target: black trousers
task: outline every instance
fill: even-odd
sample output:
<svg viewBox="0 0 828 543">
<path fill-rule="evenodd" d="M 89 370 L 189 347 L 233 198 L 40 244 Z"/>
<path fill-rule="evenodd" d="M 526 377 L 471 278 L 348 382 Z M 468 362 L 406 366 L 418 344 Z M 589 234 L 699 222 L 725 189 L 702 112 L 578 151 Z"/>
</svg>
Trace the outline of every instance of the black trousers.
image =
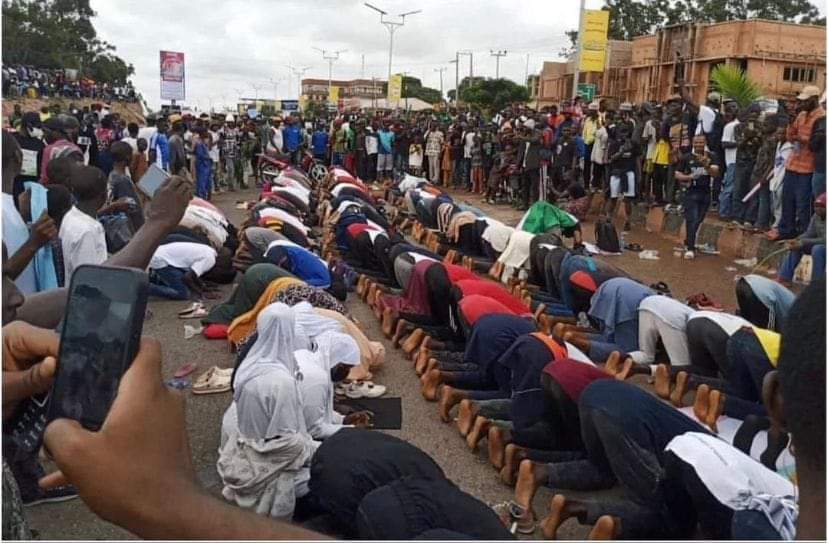
<svg viewBox="0 0 828 543">
<path fill-rule="evenodd" d="M 539 197 L 539 180 L 540 170 L 536 168 L 534 169 L 528 169 L 523 172 L 521 176 L 521 196 L 523 205 L 528 207 L 531 198 L 531 202 L 537 201 Z"/>
</svg>

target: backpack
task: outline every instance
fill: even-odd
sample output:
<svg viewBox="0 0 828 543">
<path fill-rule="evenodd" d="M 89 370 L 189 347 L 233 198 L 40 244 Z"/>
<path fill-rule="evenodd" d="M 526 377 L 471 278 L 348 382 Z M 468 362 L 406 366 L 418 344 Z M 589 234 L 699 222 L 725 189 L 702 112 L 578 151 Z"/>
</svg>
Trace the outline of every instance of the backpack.
<svg viewBox="0 0 828 543">
<path fill-rule="evenodd" d="M 610 253 L 620 253 L 621 251 L 618 235 L 616 229 L 610 220 L 596 222 L 595 227 L 595 235 L 596 245 L 603 251 Z"/>
</svg>

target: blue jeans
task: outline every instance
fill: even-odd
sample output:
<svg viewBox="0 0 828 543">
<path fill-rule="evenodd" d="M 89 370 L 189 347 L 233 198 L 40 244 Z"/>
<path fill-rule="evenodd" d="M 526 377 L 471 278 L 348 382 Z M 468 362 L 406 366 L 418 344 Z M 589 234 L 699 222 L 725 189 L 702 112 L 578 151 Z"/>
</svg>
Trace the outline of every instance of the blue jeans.
<svg viewBox="0 0 828 543">
<path fill-rule="evenodd" d="M 588 354 L 590 358 L 596 361 L 605 362 L 613 351 L 618 351 L 622 353 L 626 353 L 633 352 L 638 350 L 638 318 L 621 323 L 616 326 L 613 334 L 609 336 L 602 334 L 596 334 L 590 335 L 590 348 Z"/>
<path fill-rule="evenodd" d="M 189 299 L 189 290 L 183 280 L 187 270 L 169 266 L 152 270 L 150 274 L 150 282 L 148 292 L 150 296 L 156 296 L 176 300 L 185 300 Z"/>
<path fill-rule="evenodd" d="M 793 278 L 794 272 L 801 259 L 804 254 L 810 254 L 812 257 L 812 272 L 811 281 L 825 275 L 826 257 L 825 248 L 827 247 L 823 244 L 818 244 L 807 250 L 793 250 L 789 251 L 783 260 L 779 270 L 779 278 L 790 282 Z"/>
<path fill-rule="evenodd" d="M 768 183 L 762 183 L 758 191 L 749 201 L 747 205 L 747 211 L 745 219 L 756 227 L 764 229 L 770 227 L 771 207 L 771 195 Z"/>
<path fill-rule="evenodd" d="M 719 197 L 719 215 L 721 219 L 730 219 L 732 212 L 732 197 L 735 172 L 735 163 L 731 164 L 728 164 L 723 178 L 721 190 Z"/>
<path fill-rule="evenodd" d="M 812 195 L 812 173 L 804 174 L 786 170 L 782 188 L 782 216 L 779 226 L 779 233 L 784 238 L 792 238 L 805 231 L 810 220 Z"/>
<path fill-rule="evenodd" d="M 826 172 L 819 173 L 815 171 L 812 176 L 812 198 L 816 199 L 815 198 L 826 191 Z"/>
<path fill-rule="evenodd" d="M 686 191 L 684 202 L 684 216 L 686 224 L 686 236 L 685 245 L 688 250 L 695 250 L 695 245 L 697 232 L 703 221 L 709 206 L 710 200 L 709 189 L 691 188 Z"/>
<path fill-rule="evenodd" d="M 747 206 L 741 201 L 749 191 L 750 185 L 750 180 L 754 164 L 753 160 L 745 160 L 736 162 L 733 184 L 732 197 L 732 218 L 741 221 L 746 220 Z"/>
</svg>

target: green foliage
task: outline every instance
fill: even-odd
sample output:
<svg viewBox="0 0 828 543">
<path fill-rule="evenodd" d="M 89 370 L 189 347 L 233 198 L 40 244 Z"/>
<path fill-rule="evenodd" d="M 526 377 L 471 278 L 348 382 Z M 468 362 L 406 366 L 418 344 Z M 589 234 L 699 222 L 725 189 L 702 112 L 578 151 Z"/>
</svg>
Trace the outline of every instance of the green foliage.
<svg viewBox="0 0 828 543">
<path fill-rule="evenodd" d="M 418 98 L 432 104 L 439 103 L 441 100 L 440 92 L 439 90 L 423 86 L 420 79 L 412 77 L 404 76 L 402 86 L 402 98 Z"/>
<path fill-rule="evenodd" d="M 4 64 L 26 64 L 38 67 L 78 69 L 83 76 L 122 85 L 135 70 L 114 54 L 114 46 L 98 38 L 91 20 L 95 15 L 88 0 L 2 0 L 2 20 L 3 42 L 2 60 Z"/>
<path fill-rule="evenodd" d="M 491 112 L 498 111 L 504 108 L 509 104 L 515 102 L 525 102 L 529 100 L 529 93 L 526 87 L 507 79 L 490 79 L 476 78 L 469 84 L 466 78 L 461 85 L 460 100 L 470 105 Z"/>
<path fill-rule="evenodd" d="M 729 98 L 735 100 L 739 105 L 743 109 L 762 96 L 761 88 L 758 84 L 748 78 L 744 72 L 737 66 L 733 65 L 720 64 L 715 67 L 711 73 L 711 79 L 715 90 L 722 94 L 723 98 Z"/>
</svg>

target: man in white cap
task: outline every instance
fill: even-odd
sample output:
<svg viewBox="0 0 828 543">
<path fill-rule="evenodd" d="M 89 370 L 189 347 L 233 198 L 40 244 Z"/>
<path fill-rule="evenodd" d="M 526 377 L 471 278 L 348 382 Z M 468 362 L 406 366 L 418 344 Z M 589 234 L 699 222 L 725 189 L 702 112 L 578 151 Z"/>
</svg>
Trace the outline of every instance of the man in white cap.
<svg viewBox="0 0 828 543">
<path fill-rule="evenodd" d="M 815 170 L 816 155 L 811 148 L 811 138 L 816 121 L 825 116 L 825 111 L 819 104 L 820 90 L 817 86 L 809 85 L 804 87 L 797 97 L 799 114 L 787 130 L 787 140 L 793 142 L 795 146 L 785 165 L 786 170 L 782 190 L 782 216 L 778 231 L 768 236 L 773 240 L 794 238 L 806 229 L 810 220 L 812 201 L 816 195 L 812 194 L 812 177 Z"/>
</svg>

